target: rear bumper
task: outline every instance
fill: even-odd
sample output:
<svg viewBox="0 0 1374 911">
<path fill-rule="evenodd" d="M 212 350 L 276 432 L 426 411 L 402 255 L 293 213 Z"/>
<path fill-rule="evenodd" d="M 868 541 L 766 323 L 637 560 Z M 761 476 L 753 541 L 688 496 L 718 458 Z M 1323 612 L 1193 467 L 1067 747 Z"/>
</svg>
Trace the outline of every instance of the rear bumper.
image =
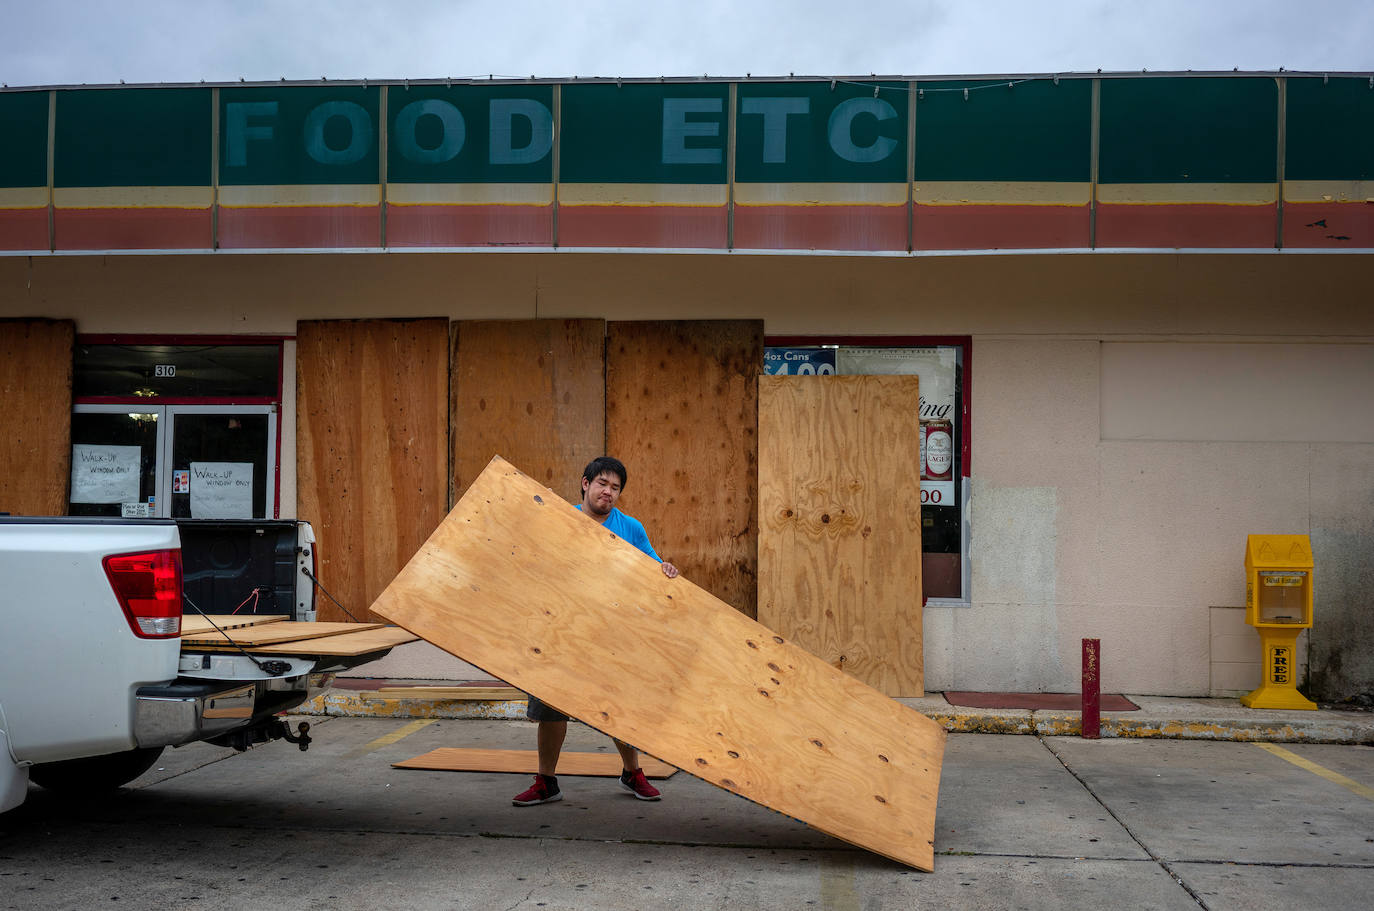
<svg viewBox="0 0 1374 911">
<path fill-rule="evenodd" d="M 306 677 L 284 679 L 260 680 L 227 686 L 222 682 L 179 681 L 172 684 L 141 687 L 136 694 L 134 724 L 135 739 L 139 747 L 177 746 L 218 736 L 301 704 L 308 696 Z"/>
</svg>

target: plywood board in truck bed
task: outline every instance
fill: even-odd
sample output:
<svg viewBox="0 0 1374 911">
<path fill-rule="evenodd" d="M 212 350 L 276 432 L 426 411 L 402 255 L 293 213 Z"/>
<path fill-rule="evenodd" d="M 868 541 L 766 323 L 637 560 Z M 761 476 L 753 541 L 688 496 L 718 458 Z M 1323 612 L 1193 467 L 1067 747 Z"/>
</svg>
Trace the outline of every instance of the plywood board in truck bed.
<svg viewBox="0 0 1374 911">
<path fill-rule="evenodd" d="M 384 625 L 379 623 L 316 622 L 280 621 L 275 623 L 218 631 L 212 629 L 206 632 L 187 634 L 183 631 L 182 640 L 184 646 L 209 646 L 224 645 L 230 642 L 247 647 L 325 637 L 378 628 Z"/>
<path fill-rule="evenodd" d="M 372 607 L 373 612 L 597 728 L 710 782 L 859 846 L 923 870 L 932 870 L 935 814 L 945 735 L 939 724 L 846 675 L 730 607 L 684 577 L 668 580 L 655 562 L 497 456 Z"/>
<path fill-rule="evenodd" d="M 248 644 L 241 647 L 255 655 L 295 656 L 302 657 L 352 657 L 390 649 L 398 645 L 419 640 L 418 636 L 399 628 L 357 624 L 361 627 L 358 631 L 263 645 Z M 188 649 L 199 652 L 238 652 L 240 648 L 222 641 L 216 646 L 182 646 Z"/>
<path fill-rule="evenodd" d="M 288 615 L 185 615 L 182 621 L 182 637 L 206 633 L 213 633 L 216 628 L 223 630 L 233 630 L 270 623 L 289 620 Z"/>
</svg>

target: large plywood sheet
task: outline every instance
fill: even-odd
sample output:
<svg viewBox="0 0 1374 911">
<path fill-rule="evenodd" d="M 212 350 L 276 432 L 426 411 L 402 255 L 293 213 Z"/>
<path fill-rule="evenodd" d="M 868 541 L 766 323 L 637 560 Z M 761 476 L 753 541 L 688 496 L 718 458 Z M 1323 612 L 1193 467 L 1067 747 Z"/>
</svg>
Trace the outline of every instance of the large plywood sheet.
<svg viewBox="0 0 1374 911">
<path fill-rule="evenodd" d="M 451 383 L 453 492 L 455 501 L 486 466 L 494 453 L 500 453 L 567 499 L 580 499 L 580 474 L 587 463 L 603 453 L 605 439 L 605 322 L 593 319 L 505 321 L 460 321 L 453 324 Z"/>
<path fill-rule="evenodd" d="M 924 695 L 918 418 L 918 379 L 913 376 L 760 376 L 760 448 L 759 619 L 823 659 L 891 696 L 910 697 Z"/>
<path fill-rule="evenodd" d="M 607 451 L 626 463 L 630 477 L 620 507 L 643 522 L 658 553 L 720 599 L 752 617 L 756 611 L 757 377 L 763 364 L 763 324 L 761 320 L 609 322 L 608 326 L 606 382 Z"/>
<path fill-rule="evenodd" d="M 598 728 L 708 782 L 789 815 L 825 832 L 925 871 L 932 867 L 934 820 L 945 734 L 938 724 L 831 666 L 742 614 L 684 577 L 669 580 L 652 560 L 497 457 L 371 609 L 462 659 Z"/>
<path fill-rule="evenodd" d="M 300 322 L 297 337 L 297 457 L 299 517 L 313 522 L 321 546 L 319 572 L 323 584 L 356 616 L 375 598 L 443 518 L 448 506 L 448 321 L 441 319 Z M 346 616 L 328 600 L 319 601 L 320 619 L 343 620 Z"/>
<path fill-rule="evenodd" d="M 74 325 L 70 320 L 0 320 L 0 397 L 6 408 L 5 430 L 0 435 L 0 511 L 16 515 L 58 516 L 66 514 L 70 472 L 71 446 L 70 442 Z"/>
</svg>

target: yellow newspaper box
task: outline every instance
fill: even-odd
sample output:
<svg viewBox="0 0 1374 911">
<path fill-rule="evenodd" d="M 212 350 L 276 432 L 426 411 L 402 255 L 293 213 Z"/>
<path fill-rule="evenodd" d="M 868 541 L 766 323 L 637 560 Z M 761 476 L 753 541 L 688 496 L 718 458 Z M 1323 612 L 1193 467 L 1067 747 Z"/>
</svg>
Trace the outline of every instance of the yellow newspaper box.
<svg viewBox="0 0 1374 911">
<path fill-rule="evenodd" d="M 1296 690 L 1296 641 L 1302 630 L 1311 627 L 1313 622 L 1312 559 L 1309 537 L 1305 535 L 1248 535 L 1245 561 L 1246 581 L 1246 622 L 1255 627 L 1261 636 L 1263 675 L 1261 687 L 1240 698 L 1243 705 L 1254 708 L 1315 710 L 1318 706 Z"/>
</svg>

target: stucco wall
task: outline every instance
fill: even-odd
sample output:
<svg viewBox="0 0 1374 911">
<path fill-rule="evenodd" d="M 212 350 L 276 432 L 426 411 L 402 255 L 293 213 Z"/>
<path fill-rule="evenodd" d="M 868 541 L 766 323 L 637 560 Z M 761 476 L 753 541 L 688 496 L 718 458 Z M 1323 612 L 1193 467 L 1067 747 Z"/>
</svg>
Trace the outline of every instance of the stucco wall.
<svg viewBox="0 0 1374 911">
<path fill-rule="evenodd" d="M 1279 354 L 1321 359 L 1321 344 L 1338 344 L 1362 377 L 1374 368 L 1374 312 L 1365 303 L 1369 257 L 1283 254 L 993 255 L 907 258 L 703 255 L 511 254 L 228 255 L 0 257 L 0 316 L 73 317 L 81 333 L 293 333 L 299 319 L 432 316 L 516 319 L 559 316 L 615 319 L 763 318 L 768 334 L 972 335 L 972 602 L 966 607 L 929 607 L 924 618 L 928 689 L 1075 690 L 1081 637 L 1103 639 L 1103 686 L 1117 692 L 1202 695 L 1209 691 L 1209 609 L 1243 604 L 1242 555 L 1246 533 L 1311 533 L 1316 557 L 1317 624 L 1311 636 L 1311 673 L 1326 697 L 1374 689 L 1374 444 L 1330 433 L 1323 439 L 1217 438 L 1204 408 L 1160 439 L 1113 439 L 1103 428 L 1121 426 L 1120 373 L 1103 379 L 1103 344 L 1151 340 L 1178 355 L 1178 344 L 1264 342 Z M 1320 426 L 1338 426 L 1352 399 L 1336 371 L 1308 390 L 1314 409 L 1341 403 Z M 294 420 L 285 414 L 282 454 L 283 513 L 292 513 Z M 450 664 L 416 656 L 416 676 L 443 676 Z M 408 676 L 394 659 L 386 673 Z"/>
<path fill-rule="evenodd" d="M 0 316 L 58 315 L 77 319 L 79 332 L 248 332 L 293 334 L 298 319 L 447 316 L 457 318 L 595 317 L 609 319 L 764 318 L 769 334 L 846 333 L 1119 338 L 1192 337 L 1374 340 L 1374 312 L 1367 304 L 1370 257 L 1326 254 L 1066 254 L 886 257 L 544 253 L 391 253 L 382 254 L 254 254 L 0 257 Z"/>
<path fill-rule="evenodd" d="M 1275 441 L 1103 440 L 1099 369 L 1103 345 L 1095 340 L 975 339 L 972 606 L 966 609 L 933 608 L 927 611 L 927 674 L 930 688 L 1076 690 L 1081 638 L 1102 639 L 1104 687 L 1112 691 L 1196 695 L 1209 692 L 1209 607 L 1244 605 L 1243 551 L 1247 533 L 1311 534 L 1316 558 L 1316 623 L 1311 639 L 1311 673 L 1318 688 L 1334 699 L 1367 690 L 1374 675 L 1374 553 L 1374 444 Z M 1293 346 L 1275 342 L 1271 352 L 1280 360 Z M 1333 434 L 1342 416 L 1329 415 Z M 1204 403 L 1198 412 L 1227 403 Z M 1374 346 L 1364 356 L 1374 364 Z"/>
</svg>

